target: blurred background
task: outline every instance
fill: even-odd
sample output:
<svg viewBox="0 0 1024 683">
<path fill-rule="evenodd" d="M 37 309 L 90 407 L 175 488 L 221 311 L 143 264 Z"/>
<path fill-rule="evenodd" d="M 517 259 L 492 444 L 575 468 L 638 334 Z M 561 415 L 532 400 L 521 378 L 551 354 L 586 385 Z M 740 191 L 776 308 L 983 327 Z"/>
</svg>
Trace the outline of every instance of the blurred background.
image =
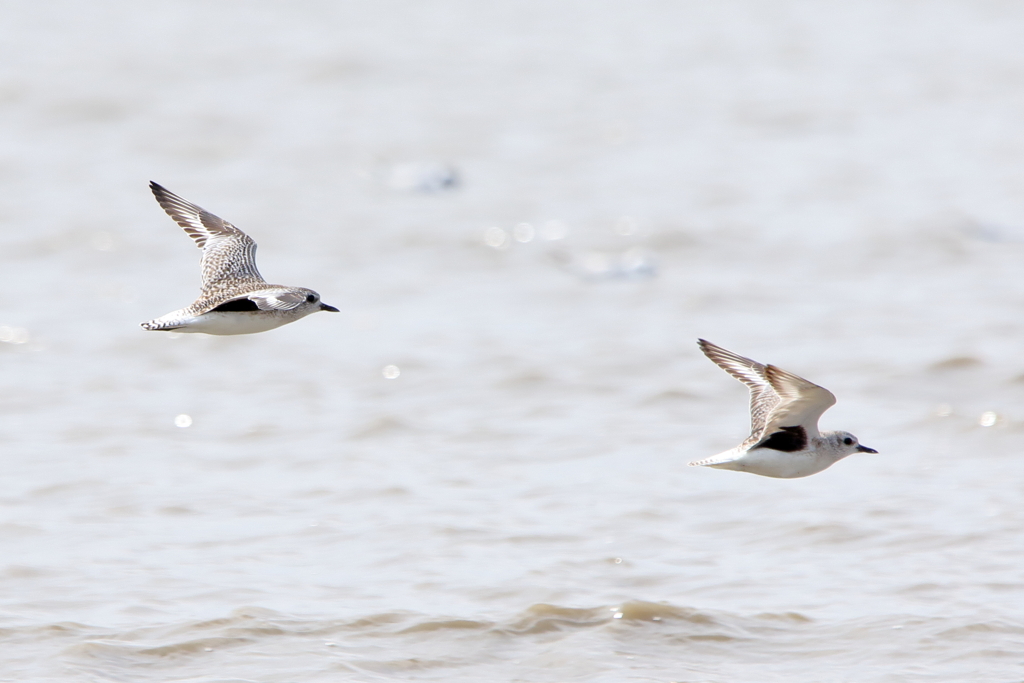
<svg viewBox="0 0 1024 683">
<path fill-rule="evenodd" d="M 914 681 L 1015 681 L 1024 663 L 1022 555 L 1024 308 L 1024 7 L 1012 2 L 518 2 L 30 2 L 4 2 L 0 51 L 0 679 L 26 681 Z M 150 179 L 237 225 L 259 242 L 259 268 L 270 282 L 313 288 L 340 310 L 257 336 L 221 337 L 143 332 L 137 324 L 189 304 L 198 294 L 200 252 L 150 197 Z M 733 446 L 747 434 L 747 391 L 698 353 L 697 336 L 807 377 L 838 395 L 821 427 L 851 431 L 881 454 L 852 457 L 809 479 L 782 481 L 685 465 Z"/>
</svg>

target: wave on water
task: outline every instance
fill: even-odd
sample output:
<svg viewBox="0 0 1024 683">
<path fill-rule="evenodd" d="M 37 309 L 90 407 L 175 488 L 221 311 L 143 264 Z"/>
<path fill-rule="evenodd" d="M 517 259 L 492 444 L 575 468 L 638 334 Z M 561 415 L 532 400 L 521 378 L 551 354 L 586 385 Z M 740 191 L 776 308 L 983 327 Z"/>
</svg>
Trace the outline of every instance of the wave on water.
<svg viewBox="0 0 1024 683">
<path fill-rule="evenodd" d="M 968 622 L 955 618 L 889 617 L 823 623 L 796 612 L 743 615 L 643 601 L 629 601 L 622 604 L 583 608 L 538 603 L 507 619 L 440 617 L 397 611 L 347 619 L 307 619 L 254 607 L 239 609 L 226 618 L 117 630 L 67 623 L 4 630 L 0 640 L 9 644 L 34 642 L 34 647 L 60 645 L 51 659 L 20 660 L 7 654 L 0 663 L 5 671 L 39 680 L 152 681 L 213 682 L 271 680 L 452 680 L 611 681 L 654 675 L 671 680 L 792 680 L 810 667 L 861 672 L 858 680 L 926 680 L 929 660 L 943 659 L 943 672 L 958 671 L 969 677 L 971 667 L 998 655 L 1009 667 L 1022 650 L 1024 623 Z M 889 677 L 894 660 L 907 663 L 900 677 Z"/>
</svg>

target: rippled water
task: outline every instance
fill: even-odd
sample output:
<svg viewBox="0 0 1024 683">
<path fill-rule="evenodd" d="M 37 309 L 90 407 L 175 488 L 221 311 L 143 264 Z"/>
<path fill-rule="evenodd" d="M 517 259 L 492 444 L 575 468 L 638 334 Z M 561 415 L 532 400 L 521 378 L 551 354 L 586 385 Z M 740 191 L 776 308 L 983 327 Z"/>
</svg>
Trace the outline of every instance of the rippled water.
<svg viewBox="0 0 1024 683">
<path fill-rule="evenodd" d="M 1011 681 L 1024 677 L 1022 318 L 1024 241 L 1024 10 L 1012 3 L 716 3 L 578 4 L 382 3 L 7 3 L 0 29 L 0 285 L 0 681 Z M 341 310 L 261 335 L 231 338 L 144 333 L 137 324 L 189 303 L 198 291 L 198 251 L 147 194 L 150 178 L 237 224 L 259 241 L 261 270 L 272 281 L 311 287 Z M 783 481 L 684 466 L 688 460 L 725 450 L 746 435 L 746 390 L 698 353 L 697 336 L 820 382 L 840 398 L 822 426 L 849 430 L 881 454 L 853 457 L 810 479 Z"/>
</svg>

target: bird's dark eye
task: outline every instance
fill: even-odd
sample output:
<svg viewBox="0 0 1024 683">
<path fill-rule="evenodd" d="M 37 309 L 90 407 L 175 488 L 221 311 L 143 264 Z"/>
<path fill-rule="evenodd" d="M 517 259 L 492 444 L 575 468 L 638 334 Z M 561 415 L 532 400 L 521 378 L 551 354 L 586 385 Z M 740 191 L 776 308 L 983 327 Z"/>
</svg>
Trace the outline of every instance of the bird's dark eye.
<svg viewBox="0 0 1024 683">
<path fill-rule="evenodd" d="M 306 300 L 307 302 L 312 303 L 316 301 L 316 296 L 312 294 L 308 295 L 307 294 Z"/>
<path fill-rule="evenodd" d="M 854 442 L 853 438 L 848 437 L 844 438 L 843 443 L 846 445 L 852 445 Z"/>
</svg>

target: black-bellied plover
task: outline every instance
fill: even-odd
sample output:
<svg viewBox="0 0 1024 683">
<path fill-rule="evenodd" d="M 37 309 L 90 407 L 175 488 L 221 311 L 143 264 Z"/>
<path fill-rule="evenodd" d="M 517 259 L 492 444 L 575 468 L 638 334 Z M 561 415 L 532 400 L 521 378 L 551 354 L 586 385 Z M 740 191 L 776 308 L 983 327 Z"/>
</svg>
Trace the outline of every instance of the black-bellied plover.
<svg viewBox="0 0 1024 683">
<path fill-rule="evenodd" d="M 819 417 L 837 401 L 831 392 L 800 377 L 772 365 L 765 365 L 741 356 L 701 339 L 698 343 L 705 355 L 724 370 L 747 386 L 750 391 L 751 435 L 735 448 L 718 455 L 688 463 L 692 465 L 742 471 L 775 478 L 799 478 L 817 473 L 853 453 L 878 453 L 873 449 L 859 444 L 856 436 L 842 431 L 819 433 L 818 424 Z"/>
<path fill-rule="evenodd" d="M 255 261 L 256 243 L 246 234 L 228 222 L 172 193 L 155 182 L 151 182 L 150 187 L 157 201 L 169 216 L 182 227 L 203 251 L 201 263 L 202 286 L 199 298 L 189 306 L 141 324 L 145 330 L 232 335 L 262 332 L 293 322 L 318 311 L 338 312 L 338 308 L 322 303 L 318 293 L 310 289 L 268 284 L 258 272 Z"/>
</svg>

